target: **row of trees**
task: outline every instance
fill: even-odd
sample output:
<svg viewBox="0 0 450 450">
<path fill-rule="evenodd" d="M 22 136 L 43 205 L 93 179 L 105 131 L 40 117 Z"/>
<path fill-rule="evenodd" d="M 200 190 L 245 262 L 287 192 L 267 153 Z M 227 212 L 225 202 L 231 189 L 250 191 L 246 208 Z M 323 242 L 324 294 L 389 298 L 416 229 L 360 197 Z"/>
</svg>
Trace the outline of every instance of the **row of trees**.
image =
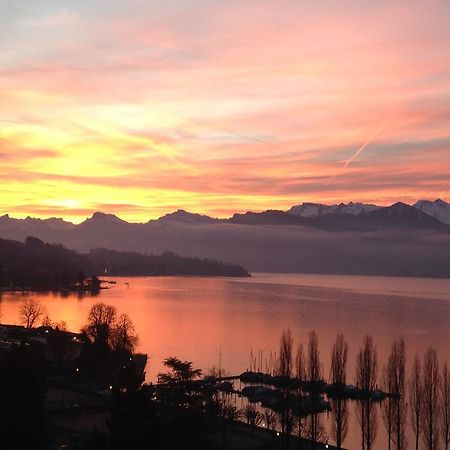
<svg viewBox="0 0 450 450">
<path fill-rule="evenodd" d="M 113 381 L 118 379 L 120 369 L 130 358 L 134 351 L 138 341 L 138 337 L 134 325 L 127 314 L 118 315 L 115 307 L 98 302 L 91 307 L 85 326 L 81 330 L 81 336 L 82 345 L 78 363 L 80 376 L 90 380 L 95 385 L 99 387 L 109 386 Z M 31 298 L 23 302 L 19 308 L 19 318 L 26 328 L 34 328 L 42 318 L 41 326 L 46 329 L 47 343 L 56 363 L 62 362 L 73 351 L 73 343 L 67 329 L 65 322 L 53 323 L 46 312 L 46 310 L 38 300 Z M 126 367 L 130 366 L 127 362 Z"/>
<path fill-rule="evenodd" d="M 382 418 L 386 429 L 388 441 L 388 449 L 402 450 L 407 448 L 406 429 L 408 415 L 414 435 L 414 449 L 419 450 L 421 441 L 425 450 L 438 450 L 441 444 L 448 450 L 450 442 L 450 375 L 447 363 L 440 369 L 437 353 L 432 347 L 427 350 L 422 360 L 416 354 L 408 377 L 406 373 L 406 351 L 403 339 L 398 339 L 393 342 L 387 364 L 381 370 L 381 387 L 388 395 L 381 405 Z M 370 394 L 377 389 L 379 367 L 377 350 L 372 337 L 368 335 L 364 338 L 362 348 L 357 352 L 355 380 L 357 388 L 366 393 L 356 404 L 356 413 L 360 429 L 362 450 L 372 450 L 377 434 L 377 422 L 378 404 Z M 277 375 L 289 378 L 295 376 L 303 380 L 317 382 L 323 379 L 323 371 L 319 352 L 318 337 L 314 331 L 309 334 L 308 348 L 305 355 L 302 344 L 298 345 L 294 357 L 294 341 L 289 329 L 282 333 L 280 344 Z M 325 439 L 325 431 L 318 414 L 311 414 L 306 419 L 300 418 L 293 419 L 288 411 L 283 411 L 280 415 L 280 422 L 283 432 L 291 433 L 293 420 L 297 420 L 297 435 L 315 442 Z M 342 334 L 338 334 L 331 352 L 330 383 L 336 387 L 344 387 L 347 383 L 347 365 L 349 349 L 348 343 Z M 341 449 L 348 432 L 348 400 L 343 396 L 337 395 L 332 398 L 332 416 L 331 435 L 337 447 Z"/>
<path fill-rule="evenodd" d="M 118 352 L 132 353 L 137 343 L 137 335 L 133 324 L 127 314 L 122 314 L 118 317 L 116 307 L 102 303 L 97 303 L 92 306 L 89 313 L 86 325 L 82 328 L 82 332 L 86 335 L 92 345 L 98 347 L 109 348 Z M 42 326 L 57 328 L 65 332 L 66 326 L 65 322 L 53 323 L 47 314 L 44 306 L 37 299 L 29 298 L 22 303 L 19 308 L 19 318 L 21 323 L 27 328 L 33 328 L 43 316 Z"/>
</svg>

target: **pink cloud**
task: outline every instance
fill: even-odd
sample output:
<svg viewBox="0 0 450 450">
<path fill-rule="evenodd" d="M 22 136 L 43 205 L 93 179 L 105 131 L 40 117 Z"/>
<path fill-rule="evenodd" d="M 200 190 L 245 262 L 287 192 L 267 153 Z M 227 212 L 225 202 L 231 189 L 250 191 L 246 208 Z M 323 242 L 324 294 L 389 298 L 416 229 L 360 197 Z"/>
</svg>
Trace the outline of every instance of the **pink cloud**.
<svg viewBox="0 0 450 450">
<path fill-rule="evenodd" d="M 68 9 L 53 9 L 46 15 L 11 19 L 8 37 L 0 46 L 5 63 L 0 66 L 0 108 L 5 112 L 0 119 L 1 156 L 7 165 L 1 171 L 3 184 L 49 181 L 70 184 L 72 196 L 78 189 L 97 186 L 130 189 L 130 196 L 140 195 L 139 202 L 129 199 L 132 204 L 143 205 L 146 189 L 165 191 L 167 205 L 172 205 L 171 192 L 193 196 L 192 203 L 213 211 L 224 211 L 224 204 L 240 208 L 257 197 L 269 207 L 287 207 L 290 201 L 351 199 L 357 183 L 359 198 L 385 201 L 398 192 L 398 197 L 431 196 L 449 189 L 449 107 L 450 33 L 447 26 L 450 10 L 446 2 L 416 0 L 405 5 L 397 2 L 326 2 L 312 6 L 290 1 L 237 2 L 233 1 L 188 5 L 182 2 L 153 9 L 139 1 L 127 2 L 127 8 L 116 5 L 105 11 L 95 2 L 86 9 L 76 5 Z M 45 151 L 57 162 L 70 164 L 72 152 L 86 152 L 90 147 L 100 154 L 94 161 L 104 168 L 98 175 L 61 173 L 48 163 L 31 172 L 27 162 Z M 341 175 L 342 166 L 384 122 L 383 131 Z M 17 202 L 21 202 L 22 189 L 17 188 Z"/>
</svg>

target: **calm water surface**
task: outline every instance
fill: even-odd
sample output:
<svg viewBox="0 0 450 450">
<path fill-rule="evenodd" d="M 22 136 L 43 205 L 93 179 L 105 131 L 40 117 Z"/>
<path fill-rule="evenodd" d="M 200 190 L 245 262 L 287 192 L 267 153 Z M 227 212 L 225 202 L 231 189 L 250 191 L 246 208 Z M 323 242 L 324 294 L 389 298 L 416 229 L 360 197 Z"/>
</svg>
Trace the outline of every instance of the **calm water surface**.
<svg viewBox="0 0 450 450">
<path fill-rule="evenodd" d="M 193 361 L 195 366 L 205 369 L 220 363 L 232 374 L 239 374 L 250 366 L 250 349 L 256 354 L 261 350 L 266 357 L 270 351 L 276 351 L 283 328 L 289 327 L 297 342 L 307 343 L 308 331 L 315 330 L 318 334 L 324 374 L 328 378 L 331 348 L 337 333 L 342 332 L 348 340 L 350 348 L 347 382 L 354 382 L 355 359 L 365 333 L 373 334 L 378 351 L 380 371 L 386 362 L 392 341 L 399 336 L 405 339 L 408 361 L 412 360 L 416 352 L 422 355 L 428 346 L 435 346 L 441 361 L 450 360 L 449 340 L 450 336 L 450 280 L 384 277 L 271 274 L 255 274 L 251 279 L 170 277 L 118 278 L 115 286 L 96 297 L 83 297 L 71 296 L 64 298 L 50 294 L 20 294 L 4 293 L 0 298 L 0 318 L 3 323 L 18 323 L 18 310 L 22 301 L 29 295 L 40 298 L 53 321 L 65 320 L 71 330 L 79 330 L 85 323 L 90 307 L 99 300 L 115 306 L 119 313 L 126 312 L 135 324 L 140 341 L 138 350 L 148 354 L 147 380 L 154 380 L 162 367 L 161 360 L 170 355 Z M 346 442 L 348 448 L 359 448 L 359 436 L 357 432 L 350 432 Z M 384 426 L 379 419 L 377 448 L 384 448 Z"/>
</svg>

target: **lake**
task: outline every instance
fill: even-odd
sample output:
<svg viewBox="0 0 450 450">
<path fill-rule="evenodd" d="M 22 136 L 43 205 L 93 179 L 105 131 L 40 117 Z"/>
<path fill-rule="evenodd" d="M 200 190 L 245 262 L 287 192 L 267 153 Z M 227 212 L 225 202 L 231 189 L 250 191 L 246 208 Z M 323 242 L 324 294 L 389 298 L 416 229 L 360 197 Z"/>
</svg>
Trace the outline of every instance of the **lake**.
<svg viewBox="0 0 450 450">
<path fill-rule="evenodd" d="M 76 331 L 82 327 L 93 304 L 101 301 L 115 306 L 119 313 L 126 312 L 132 320 L 139 335 L 138 351 L 148 353 L 147 379 L 152 382 L 162 368 L 162 360 L 169 356 L 178 356 L 205 370 L 213 365 L 222 367 L 232 374 L 239 374 L 250 367 L 250 353 L 263 352 L 263 369 L 271 351 L 277 353 L 281 333 L 284 328 L 290 328 L 296 341 L 307 345 L 308 332 L 317 331 L 325 379 L 329 376 L 330 353 L 336 334 L 342 332 L 349 343 L 348 382 L 355 382 L 355 359 L 366 333 L 373 335 L 378 351 L 379 379 L 393 340 L 398 337 L 404 337 L 409 363 L 416 353 L 423 354 L 429 345 L 435 347 L 441 362 L 450 361 L 450 280 L 411 278 L 285 274 L 255 274 L 250 278 L 164 277 L 116 278 L 117 284 L 93 297 L 62 296 L 50 294 L 3 293 L 0 298 L 0 320 L 4 323 L 18 323 L 18 310 L 22 301 L 31 295 L 42 300 L 52 321 L 66 321 L 69 329 Z M 359 435 L 357 431 L 350 432 L 345 444 L 349 448 L 359 448 Z M 379 419 L 376 448 L 384 448 L 384 426 Z M 358 429 L 352 421 L 351 428 Z"/>
</svg>

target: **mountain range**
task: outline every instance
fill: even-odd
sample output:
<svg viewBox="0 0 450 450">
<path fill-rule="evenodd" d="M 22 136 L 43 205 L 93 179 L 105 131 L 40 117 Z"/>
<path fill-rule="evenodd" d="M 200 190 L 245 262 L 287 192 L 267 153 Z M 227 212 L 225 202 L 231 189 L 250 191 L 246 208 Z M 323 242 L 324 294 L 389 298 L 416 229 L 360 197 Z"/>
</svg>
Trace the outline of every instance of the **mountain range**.
<svg viewBox="0 0 450 450">
<path fill-rule="evenodd" d="M 97 212 L 79 225 L 56 218 L 46 219 L 0 217 L 0 238 L 23 240 L 28 236 L 35 236 L 47 242 L 61 243 L 69 248 L 84 252 L 100 247 L 114 250 L 153 253 L 174 252 L 182 256 L 219 259 L 244 266 L 248 271 L 292 272 L 450 277 L 450 204 L 440 199 L 433 201 L 422 200 L 412 205 L 399 202 L 387 207 L 360 203 L 329 205 L 306 203 L 294 206 L 287 211 L 273 210 L 235 214 L 231 218 L 219 219 L 180 210 L 145 223 L 129 223 L 112 214 Z"/>
</svg>

